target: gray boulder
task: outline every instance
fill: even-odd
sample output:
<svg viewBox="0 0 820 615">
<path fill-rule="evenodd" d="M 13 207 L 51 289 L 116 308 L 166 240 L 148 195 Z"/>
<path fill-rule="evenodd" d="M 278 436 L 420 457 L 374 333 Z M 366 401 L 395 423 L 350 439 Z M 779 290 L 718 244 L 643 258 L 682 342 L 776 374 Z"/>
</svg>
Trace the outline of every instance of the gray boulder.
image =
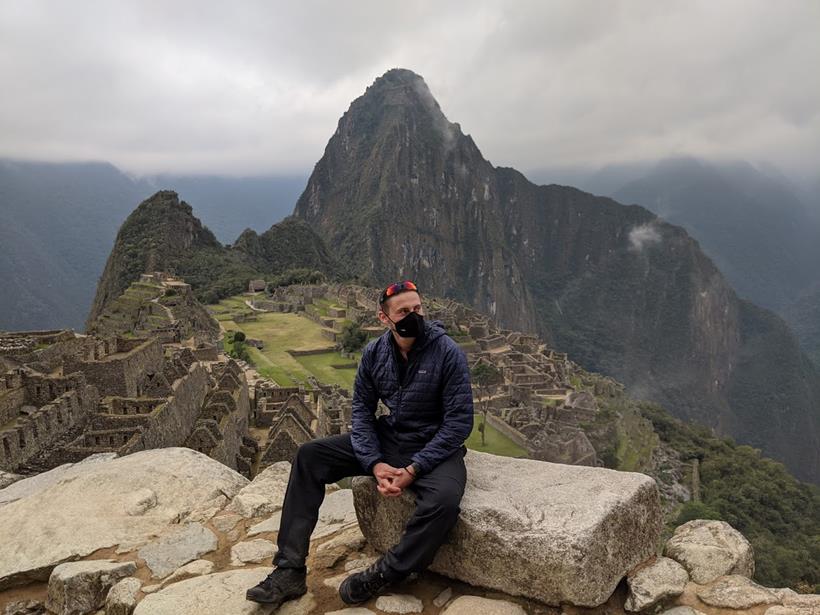
<svg viewBox="0 0 820 615">
<path fill-rule="evenodd" d="M 137 597 L 142 584 L 140 580 L 134 577 L 128 577 L 122 579 L 113 586 L 109 592 L 105 600 L 105 615 L 131 615 L 137 603 Z"/>
<path fill-rule="evenodd" d="M 156 578 L 163 578 L 169 575 L 182 566 L 217 548 L 218 541 L 216 536 L 212 531 L 198 523 L 191 523 L 179 526 L 165 533 L 159 538 L 140 549 L 139 554 Z"/>
<path fill-rule="evenodd" d="M 630 573 L 627 577 L 629 592 L 624 608 L 629 611 L 641 611 L 663 600 L 682 594 L 689 579 L 687 571 L 677 562 L 668 558 L 661 557 L 650 564 Z"/>
<path fill-rule="evenodd" d="M 458 522 L 431 565 L 432 570 L 455 579 L 556 605 L 562 603 L 593 607 L 604 603 L 628 571 L 655 554 L 663 522 L 657 487 L 654 479 L 642 474 L 510 458 L 471 451 L 466 456 L 468 479 Z M 414 497 L 409 492 L 396 499 L 378 495 L 373 478 L 359 477 L 353 480 L 355 505 L 360 527 L 369 543 L 382 553 L 398 542 L 414 506 Z"/>
<path fill-rule="evenodd" d="M 49 611 L 59 615 L 83 615 L 94 612 L 104 605 L 108 592 L 119 580 L 129 576 L 136 571 L 136 565 L 132 562 L 118 562 L 111 560 L 90 560 L 62 564 L 55 567 L 49 579 L 46 606 Z"/>
<path fill-rule="evenodd" d="M 742 534 L 723 521 L 698 519 L 690 521 L 676 528 L 672 537 L 667 541 L 664 554 L 680 563 L 686 568 L 694 582 L 700 584 L 707 584 L 721 576 L 734 574 L 752 577 L 754 572 L 754 556 L 752 546 Z"/>
</svg>

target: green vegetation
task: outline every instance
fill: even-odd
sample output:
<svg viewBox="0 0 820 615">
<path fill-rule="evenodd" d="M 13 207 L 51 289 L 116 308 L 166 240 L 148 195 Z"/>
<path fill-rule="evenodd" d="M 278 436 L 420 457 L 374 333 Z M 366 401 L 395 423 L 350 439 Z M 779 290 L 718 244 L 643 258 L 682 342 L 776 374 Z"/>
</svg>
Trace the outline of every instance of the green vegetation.
<svg viewBox="0 0 820 615">
<path fill-rule="evenodd" d="M 743 534 L 753 544 L 756 564 L 755 580 L 764 585 L 772 587 L 788 586 L 805 591 L 820 592 L 820 489 L 813 485 L 799 482 L 789 474 L 782 464 L 761 456 L 760 451 L 748 446 L 735 444 L 731 439 L 712 436 L 707 428 L 681 422 L 656 405 L 648 403 L 636 403 L 636 407 L 653 425 L 661 440 L 668 443 L 679 452 L 683 460 L 700 458 L 701 502 L 686 503 L 671 526 L 693 518 L 714 518 L 726 521 Z"/>
<path fill-rule="evenodd" d="M 363 331 L 358 323 L 350 322 L 343 327 L 340 337 L 339 342 L 343 351 L 350 352 L 361 350 L 367 341 L 367 333 Z"/>
<path fill-rule="evenodd" d="M 228 331 L 223 341 L 226 353 L 233 358 L 245 361 L 249 363 L 252 361 L 249 353 L 249 348 L 245 342 L 245 334 L 241 331 Z"/>
<path fill-rule="evenodd" d="M 487 444 L 482 444 L 482 435 L 479 429 L 480 421 L 474 420 L 473 430 L 465 443 L 468 448 L 478 451 L 492 453 L 498 455 L 521 458 L 527 456 L 527 451 L 519 446 L 487 422 L 487 424 L 483 434 Z"/>
<path fill-rule="evenodd" d="M 242 347 L 246 354 L 246 359 L 262 375 L 282 386 L 296 386 L 301 383 L 306 383 L 311 375 L 322 383 L 337 384 L 352 391 L 357 365 L 353 360 L 342 357 L 333 347 L 333 343 L 322 335 L 322 327 L 309 318 L 293 313 L 254 312 L 245 303 L 245 297 L 235 296 L 220 300 L 218 304 L 207 306 L 228 332 L 223 342 L 226 352 L 232 356 L 236 356 L 236 342 L 231 330 L 239 335 L 261 340 L 263 344 L 263 351 L 249 346 L 243 340 Z M 317 350 L 328 349 L 318 354 L 294 356 L 288 350 Z"/>
<path fill-rule="evenodd" d="M 482 446 L 486 446 L 486 432 L 488 427 L 487 420 L 491 395 L 491 387 L 503 380 L 501 372 L 492 364 L 482 361 L 471 367 L 471 381 L 477 390 L 479 397 L 479 408 L 482 415 L 482 419 L 478 427 L 481 438 Z"/>
</svg>

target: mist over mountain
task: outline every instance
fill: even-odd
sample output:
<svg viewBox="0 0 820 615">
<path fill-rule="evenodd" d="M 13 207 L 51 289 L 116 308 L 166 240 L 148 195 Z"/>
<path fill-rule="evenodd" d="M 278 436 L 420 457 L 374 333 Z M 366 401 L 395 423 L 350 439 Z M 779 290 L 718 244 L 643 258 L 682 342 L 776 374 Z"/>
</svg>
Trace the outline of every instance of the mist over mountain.
<svg viewBox="0 0 820 615">
<path fill-rule="evenodd" d="M 7 290 L 0 297 L 0 329 L 39 329 L 70 326 L 80 331 L 91 304 L 97 283 L 119 227 L 135 205 L 160 189 L 176 188 L 184 198 L 197 203 L 197 213 L 222 243 L 229 243 L 248 227 L 263 230 L 288 215 L 304 185 L 304 179 L 296 176 L 234 177 L 169 175 L 135 179 L 107 163 L 41 163 L 0 159 L 0 206 L 4 219 L 0 229 L 0 271 Z"/>
<path fill-rule="evenodd" d="M 541 170 L 538 177 L 570 177 L 592 192 L 609 196 L 623 203 L 637 203 L 670 222 L 682 226 L 696 239 L 741 296 L 777 312 L 788 321 L 807 353 L 820 365 L 820 337 L 814 315 L 820 311 L 820 269 L 820 202 L 813 202 L 812 184 L 797 184 L 773 167 L 739 161 L 718 163 L 690 158 L 672 158 L 653 163 L 612 165 L 594 172 L 580 170 Z"/>
</svg>

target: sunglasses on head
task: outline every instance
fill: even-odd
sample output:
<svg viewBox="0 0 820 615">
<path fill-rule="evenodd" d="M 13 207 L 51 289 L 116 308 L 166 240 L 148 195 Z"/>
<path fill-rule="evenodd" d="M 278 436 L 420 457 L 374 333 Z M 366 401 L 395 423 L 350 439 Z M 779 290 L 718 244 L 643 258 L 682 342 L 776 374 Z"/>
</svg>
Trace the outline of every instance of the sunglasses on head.
<svg viewBox="0 0 820 615">
<path fill-rule="evenodd" d="M 392 284 L 383 291 L 380 300 L 380 304 L 382 304 L 390 297 L 402 291 L 409 290 L 416 291 L 418 292 L 417 286 L 411 281 L 407 280 L 405 281 Z"/>
</svg>

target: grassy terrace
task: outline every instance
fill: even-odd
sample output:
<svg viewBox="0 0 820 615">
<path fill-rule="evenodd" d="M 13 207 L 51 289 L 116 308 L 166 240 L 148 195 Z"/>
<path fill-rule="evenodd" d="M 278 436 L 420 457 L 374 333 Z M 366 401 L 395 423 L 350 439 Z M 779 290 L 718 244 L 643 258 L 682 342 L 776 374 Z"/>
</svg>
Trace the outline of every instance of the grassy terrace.
<svg viewBox="0 0 820 615">
<path fill-rule="evenodd" d="M 335 383 L 352 391 L 356 372 L 355 363 L 332 350 L 312 355 L 294 357 L 287 351 L 329 348 L 334 344 L 322 335 L 320 325 L 306 317 L 291 313 L 261 313 L 252 311 L 245 303 L 246 296 L 234 296 L 207 307 L 226 331 L 243 331 L 247 337 L 262 340 L 265 346 L 261 351 L 252 347 L 247 347 L 256 371 L 282 386 L 295 386 L 306 382 L 309 375 L 324 383 Z M 475 418 L 473 431 L 466 443 L 470 449 L 513 457 L 525 457 L 527 452 L 488 424 L 486 432 L 486 446 L 482 446 L 478 426 L 482 420 L 478 413 Z M 315 300 L 312 308 L 321 316 L 328 317 L 328 308 L 335 306 L 327 299 Z M 238 323 L 233 319 L 240 314 L 256 314 L 256 320 Z M 463 346 L 473 343 L 470 337 L 462 335 L 455 338 Z M 332 365 L 351 365 L 340 370 Z M 361 356 L 357 352 L 356 361 Z"/>
<path fill-rule="evenodd" d="M 324 383 L 335 383 L 352 391 L 356 371 L 355 362 L 342 357 L 336 350 L 305 356 L 292 356 L 288 350 L 312 350 L 332 347 L 333 343 L 322 335 L 322 327 L 306 317 L 291 313 L 264 313 L 254 312 L 245 303 L 245 297 L 237 296 L 225 299 L 214 305 L 208 306 L 225 330 L 243 331 L 247 337 L 262 340 L 264 346 L 262 350 L 249 347 L 249 353 L 257 371 L 282 386 L 296 386 L 307 382 L 308 377 L 312 376 Z M 234 319 L 239 314 L 255 314 L 256 320 L 237 323 Z M 333 304 L 325 300 L 317 306 L 319 313 L 327 314 L 327 308 Z M 348 365 L 344 368 L 337 368 L 332 365 Z"/>
<path fill-rule="evenodd" d="M 503 434 L 487 423 L 485 433 L 486 446 L 482 446 L 481 435 L 479 431 L 479 426 L 483 420 L 481 413 L 476 413 L 472 432 L 466 442 L 467 447 L 476 451 L 493 453 L 493 454 L 512 457 L 527 457 L 527 451 L 519 446 Z"/>
</svg>

